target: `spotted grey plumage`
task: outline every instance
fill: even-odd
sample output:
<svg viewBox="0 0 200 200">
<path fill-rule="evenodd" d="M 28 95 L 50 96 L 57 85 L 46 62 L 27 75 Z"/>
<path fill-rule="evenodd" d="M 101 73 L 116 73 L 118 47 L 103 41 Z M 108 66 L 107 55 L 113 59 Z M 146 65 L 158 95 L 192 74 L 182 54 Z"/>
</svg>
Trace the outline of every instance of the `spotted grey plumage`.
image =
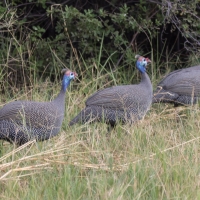
<svg viewBox="0 0 200 200">
<path fill-rule="evenodd" d="M 151 82 L 147 73 L 146 72 L 146 66 L 150 60 L 141 56 L 136 56 L 138 59 L 136 63 L 137 68 L 141 73 L 141 82 L 136 85 L 127 85 L 115 86 L 98 91 L 88 98 L 86 102 L 86 106 L 75 118 L 70 121 L 70 125 L 72 125 L 79 122 L 83 123 L 95 121 L 103 121 L 113 126 L 120 120 L 123 124 L 128 122 L 132 123 L 143 118 L 150 107 L 152 100 L 153 91 Z"/>
<path fill-rule="evenodd" d="M 156 90 L 154 92 L 153 98 L 152 102 L 155 103 L 163 102 L 164 103 L 173 103 L 175 106 L 180 105 L 191 105 L 197 103 L 198 99 L 200 96 L 200 64 L 199 66 L 195 66 L 178 70 L 176 70 L 170 73 L 162 79 L 158 85 Z"/>
<path fill-rule="evenodd" d="M 53 101 L 49 102 L 22 101 L 16 101 L 6 104 L 0 111 L 0 139 L 4 140 L 21 145 L 35 138 L 38 141 L 42 141 L 50 138 L 58 134 L 61 127 L 64 116 L 65 106 L 65 98 L 66 90 L 71 81 L 77 74 L 68 70 L 64 69 L 62 72 L 64 73 L 61 90 L 57 97 Z"/>
</svg>

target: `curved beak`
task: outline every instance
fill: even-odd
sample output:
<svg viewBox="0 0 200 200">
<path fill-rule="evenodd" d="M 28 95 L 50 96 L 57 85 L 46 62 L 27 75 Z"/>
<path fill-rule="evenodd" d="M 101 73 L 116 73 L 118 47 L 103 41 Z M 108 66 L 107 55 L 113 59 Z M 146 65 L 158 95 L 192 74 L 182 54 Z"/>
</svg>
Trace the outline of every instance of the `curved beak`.
<svg viewBox="0 0 200 200">
<path fill-rule="evenodd" d="M 79 75 L 75 72 L 72 72 L 74 73 L 74 81 L 78 76 Z"/>
<path fill-rule="evenodd" d="M 146 69 L 151 62 L 151 60 L 149 58 L 145 58 L 145 59 L 147 62 Z"/>
<path fill-rule="evenodd" d="M 149 58 L 145 58 L 148 64 L 152 62 L 151 61 Z"/>
</svg>

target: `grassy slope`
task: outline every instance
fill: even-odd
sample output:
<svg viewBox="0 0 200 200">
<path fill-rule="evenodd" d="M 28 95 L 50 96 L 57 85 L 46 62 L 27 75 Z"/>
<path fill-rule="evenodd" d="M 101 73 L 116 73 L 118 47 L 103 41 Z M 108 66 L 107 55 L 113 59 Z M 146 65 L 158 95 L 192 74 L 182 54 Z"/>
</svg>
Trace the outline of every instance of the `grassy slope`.
<svg viewBox="0 0 200 200">
<path fill-rule="evenodd" d="M 84 107 L 84 101 L 95 89 L 96 85 L 96 81 L 81 81 L 80 86 L 81 90 L 74 90 L 70 89 L 66 101 L 66 115 L 61 133 L 56 137 L 48 141 L 41 143 L 32 143 L 18 148 L 5 142 L 1 143 L 0 148 L 0 199 L 67 199 L 149 199 L 200 199 L 199 163 L 200 159 L 199 150 L 199 139 L 200 119 L 199 112 L 197 107 L 189 108 L 178 108 L 178 111 L 168 105 L 154 105 L 144 120 L 135 125 L 131 126 L 125 125 L 126 126 L 118 125 L 115 130 L 108 133 L 106 124 L 97 123 L 90 125 L 76 125 L 73 127 L 67 127 L 69 121 L 80 109 Z M 43 97 L 35 90 L 32 94 L 33 99 L 38 100 L 45 100 L 49 97 Z M 59 90 L 56 86 L 54 93 Z M 107 86 L 107 82 L 102 83 Z"/>
</svg>

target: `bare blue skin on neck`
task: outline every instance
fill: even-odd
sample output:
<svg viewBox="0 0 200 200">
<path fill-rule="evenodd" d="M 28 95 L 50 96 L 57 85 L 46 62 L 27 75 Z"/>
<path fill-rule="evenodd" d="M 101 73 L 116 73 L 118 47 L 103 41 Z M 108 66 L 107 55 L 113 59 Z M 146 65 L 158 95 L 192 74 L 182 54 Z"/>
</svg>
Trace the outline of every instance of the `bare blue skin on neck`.
<svg viewBox="0 0 200 200">
<path fill-rule="evenodd" d="M 70 77 L 66 75 L 64 75 L 62 82 L 62 91 L 64 91 L 65 92 L 70 83 L 72 79 L 70 79 Z"/>
<path fill-rule="evenodd" d="M 143 62 L 139 61 L 137 61 L 136 64 L 137 68 L 142 74 L 145 73 L 146 73 L 146 67 L 145 69 L 146 66 Z"/>
<path fill-rule="evenodd" d="M 60 93 L 58 95 L 53 101 L 56 102 L 61 105 L 64 104 L 66 92 L 67 88 L 69 85 L 72 79 L 71 77 L 65 74 L 63 77 L 61 89 Z"/>
</svg>

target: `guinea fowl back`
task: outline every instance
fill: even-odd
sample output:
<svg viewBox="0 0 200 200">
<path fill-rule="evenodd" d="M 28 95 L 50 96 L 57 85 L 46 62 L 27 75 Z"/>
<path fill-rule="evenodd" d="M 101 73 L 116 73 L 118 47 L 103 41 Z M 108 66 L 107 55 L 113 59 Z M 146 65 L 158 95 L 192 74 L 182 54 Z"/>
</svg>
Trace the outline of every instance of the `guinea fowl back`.
<svg viewBox="0 0 200 200">
<path fill-rule="evenodd" d="M 5 105 L 0 111 L 0 139 L 3 139 L 20 144 L 22 144 L 26 141 L 33 139 L 40 141 L 48 139 L 56 135 L 59 131 L 61 127 L 64 116 L 65 107 L 65 103 L 66 89 L 73 78 L 75 74 L 68 70 L 67 69 L 64 76 L 61 90 L 57 97 L 53 101 L 49 102 L 22 101 L 15 101 Z M 17 134 L 23 135 L 18 138 Z"/>
<path fill-rule="evenodd" d="M 98 91 L 88 98 L 86 102 L 86 108 L 81 111 L 75 118 L 70 121 L 70 125 L 80 122 L 84 123 L 88 121 L 105 121 L 113 126 L 119 121 L 124 123 L 131 122 L 131 123 L 140 119 L 143 118 L 146 113 L 150 107 L 152 99 L 152 85 L 148 75 L 146 74 L 145 69 L 146 65 L 142 70 L 145 70 L 141 74 L 141 80 L 140 84 L 134 85 L 127 85 L 115 86 Z M 145 65 L 147 62 L 142 56 L 141 59 L 144 59 Z M 147 60 L 150 62 L 150 60 L 146 59 Z"/>
<path fill-rule="evenodd" d="M 61 125 L 64 117 L 64 101 L 59 108 L 59 104 L 57 105 L 56 101 L 48 102 L 44 102 L 24 101 L 16 101 L 6 105 L 0 110 L 0 120 L 7 120 L 12 121 L 19 125 L 23 125 L 28 127 L 31 129 L 32 127 L 36 128 L 40 127 L 45 129 L 52 133 L 52 137 L 57 132 Z M 63 97 L 60 96 L 60 98 L 65 99 L 65 95 L 61 96 Z"/>
<path fill-rule="evenodd" d="M 163 78 L 159 84 L 158 85 L 153 97 L 153 103 L 163 102 L 167 102 L 177 104 L 183 104 L 183 105 L 196 103 L 198 98 L 200 94 L 200 78 L 199 80 L 200 74 L 200 66 L 196 66 L 188 68 L 173 71 Z"/>
</svg>

